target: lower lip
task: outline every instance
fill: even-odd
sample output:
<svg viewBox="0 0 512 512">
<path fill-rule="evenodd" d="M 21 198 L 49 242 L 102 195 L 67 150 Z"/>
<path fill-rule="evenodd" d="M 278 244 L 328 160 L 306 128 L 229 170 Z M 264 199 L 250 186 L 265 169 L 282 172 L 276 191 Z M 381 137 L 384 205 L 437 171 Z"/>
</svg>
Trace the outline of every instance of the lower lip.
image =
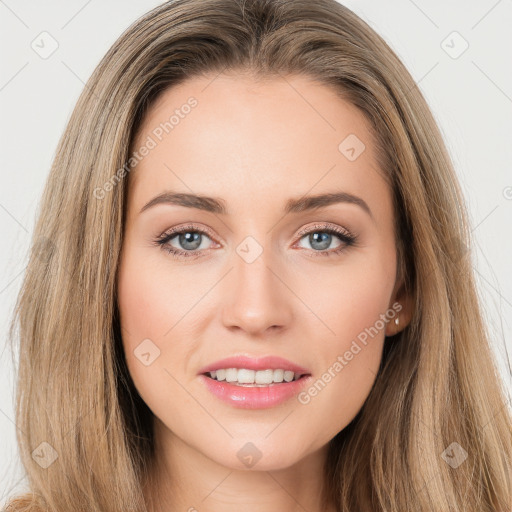
<svg viewBox="0 0 512 512">
<path fill-rule="evenodd" d="M 297 380 L 258 387 L 239 386 L 225 381 L 218 381 L 204 375 L 199 375 L 211 393 L 223 401 L 237 408 L 250 409 L 262 409 L 276 406 L 286 401 L 299 393 L 302 388 L 312 379 L 311 375 L 304 376 Z"/>
</svg>

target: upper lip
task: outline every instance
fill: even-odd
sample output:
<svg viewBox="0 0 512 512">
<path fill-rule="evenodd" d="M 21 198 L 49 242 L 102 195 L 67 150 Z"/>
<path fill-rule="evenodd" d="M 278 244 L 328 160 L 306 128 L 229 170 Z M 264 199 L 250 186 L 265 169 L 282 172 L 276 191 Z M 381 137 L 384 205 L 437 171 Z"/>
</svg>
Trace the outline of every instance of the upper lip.
<svg viewBox="0 0 512 512">
<path fill-rule="evenodd" d="M 238 355 L 219 360 L 207 365 L 199 370 L 200 375 L 206 373 L 220 369 L 235 368 L 243 368 L 255 370 L 278 369 L 288 370 L 301 375 L 309 374 L 309 371 L 305 368 L 281 357 L 275 356 L 267 356 L 258 358 L 254 358 L 242 355 Z"/>
</svg>

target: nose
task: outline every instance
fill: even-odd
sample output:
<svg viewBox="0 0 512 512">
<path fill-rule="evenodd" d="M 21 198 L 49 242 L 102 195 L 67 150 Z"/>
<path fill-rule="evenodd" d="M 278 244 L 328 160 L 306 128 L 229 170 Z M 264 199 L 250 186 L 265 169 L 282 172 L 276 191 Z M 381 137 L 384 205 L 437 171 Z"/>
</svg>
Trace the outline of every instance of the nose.
<svg viewBox="0 0 512 512">
<path fill-rule="evenodd" d="M 224 281 L 221 293 L 223 298 L 222 319 L 224 326 L 231 330 L 240 329 L 251 335 L 260 335 L 284 329 L 289 326 L 293 315 L 292 306 L 293 294 L 286 282 L 286 278 L 280 270 L 280 266 L 274 265 L 264 257 L 265 252 L 250 264 L 237 256 L 234 263 L 235 267 Z"/>
</svg>

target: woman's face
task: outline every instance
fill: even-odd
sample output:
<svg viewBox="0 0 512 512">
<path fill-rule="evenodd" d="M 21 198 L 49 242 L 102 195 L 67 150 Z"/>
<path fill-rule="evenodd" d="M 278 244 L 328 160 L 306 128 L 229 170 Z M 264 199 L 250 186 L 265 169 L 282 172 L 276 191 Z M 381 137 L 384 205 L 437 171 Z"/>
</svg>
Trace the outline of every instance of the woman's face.
<svg viewBox="0 0 512 512">
<path fill-rule="evenodd" d="M 215 462 L 234 468 L 278 469 L 288 467 L 320 449 L 354 418 L 370 392 L 378 371 L 385 336 L 397 332 L 394 324 L 396 292 L 396 258 L 391 191 L 379 173 L 374 143 L 363 115 L 325 86 L 298 76 L 256 82 L 246 77 L 215 75 L 190 80 L 166 91 L 149 110 L 135 140 L 135 168 L 130 172 L 127 216 L 118 281 L 118 298 L 126 361 L 136 388 L 155 416 L 161 443 L 184 443 Z M 216 382 L 204 375 L 205 367 L 246 369 L 215 373 L 220 378 L 257 379 L 261 386 L 241 386 L 228 381 Z M 286 362 L 268 359 L 259 366 L 245 360 L 215 364 L 219 360 L 237 356 L 259 359 L 265 356 L 284 358 Z M 308 375 L 288 384 L 294 364 Z M 285 381 L 267 385 L 269 376 Z"/>
</svg>

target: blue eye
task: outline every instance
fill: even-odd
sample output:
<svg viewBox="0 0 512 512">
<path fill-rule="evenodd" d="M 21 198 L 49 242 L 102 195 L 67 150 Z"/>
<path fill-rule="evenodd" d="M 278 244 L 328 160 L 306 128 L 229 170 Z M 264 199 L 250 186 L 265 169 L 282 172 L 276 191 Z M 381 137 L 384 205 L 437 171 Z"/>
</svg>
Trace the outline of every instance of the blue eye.
<svg viewBox="0 0 512 512">
<path fill-rule="evenodd" d="M 197 257 L 204 236 L 208 237 L 208 233 L 204 230 L 198 229 L 194 226 L 187 226 L 165 233 L 154 242 L 167 252 L 176 257 Z M 178 244 L 180 244 L 186 250 L 181 250 L 171 245 L 170 242 L 177 237 Z"/>
<path fill-rule="evenodd" d="M 313 248 L 316 246 L 318 250 L 313 250 L 312 252 L 313 256 L 329 256 L 341 254 L 343 252 L 349 247 L 355 245 L 357 238 L 347 230 L 339 228 L 336 226 L 320 224 L 301 232 L 301 236 L 300 240 L 307 236 L 308 237 L 308 241 Z M 330 251 L 325 249 L 332 243 L 333 235 L 343 242 L 336 248 Z"/>
<path fill-rule="evenodd" d="M 155 244 L 176 258 L 189 257 L 198 257 L 209 248 L 200 248 L 205 237 L 211 239 L 209 232 L 193 225 L 189 225 L 166 232 L 155 240 Z M 309 250 L 313 256 L 328 256 L 340 254 L 349 247 L 355 245 L 356 237 L 351 234 L 346 230 L 330 225 L 315 225 L 314 227 L 300 233 L 299 241 L 307 236 L 309 242 L 313 249 Z M 332 243 L 333 235 L 342 242 L 338 247 L 333 250 L 325 250 Z M 182 249 L 176 247 L 170 243 L 173 239 L 177 239 L 177 243 Z"/>
<path fill-rule="evenodd" d="M 301 239 L 307 237 L 308 242 L 314 250 L 313 252 L 315 256 L 327 256 L 339 254 L 345 250 L 349 246 L 353 245 L 355 241 L 355 237 L 337 229 L 315 229 L 307 232 Z M 331 244 L 333 240 L 333 236 L 341 240 L 339 246 L 332 250 L 328 251 L 327 249 Z"/>
</svg>

